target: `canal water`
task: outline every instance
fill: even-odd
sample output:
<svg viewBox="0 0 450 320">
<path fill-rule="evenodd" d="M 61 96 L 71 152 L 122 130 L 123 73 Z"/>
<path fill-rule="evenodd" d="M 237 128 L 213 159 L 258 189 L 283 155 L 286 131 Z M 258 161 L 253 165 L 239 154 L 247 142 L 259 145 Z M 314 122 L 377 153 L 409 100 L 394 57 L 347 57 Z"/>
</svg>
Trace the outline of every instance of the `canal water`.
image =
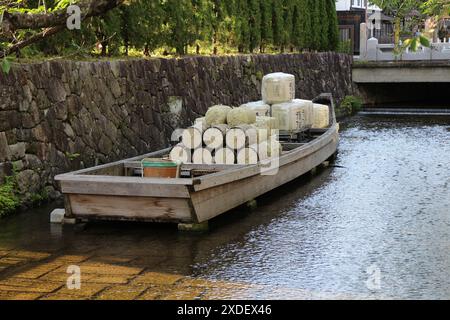
<svg viewBox="0 0 450 320">
<path fill-rule="evenodd" d="M 211 231 L 206 234 L 179 234 L 173 226 L 140 224 L 96 223 L 75 227 L 52 226 L 48 223 L 51 206 L 7 218 L 0 222 L 0 246 L 59 253 L 100 252 L 118 257 L 131 255 L 148 257 L 148 270 L 190 276 L 200 279 L 223 282 L 238 288 L 231 296 L 222 297 L 219 292 L 215 298 L 295 299 L 300 298 L 349 299 L 382 298 L 407 299 L 450 299 L 450 118 L 389 117 L 357 116 L 342 124 L 341 144 L 338 159 L 332 167 L 320 170 L 316 176 L 302 178 L 259 199 L 257 209 L 241 208 L 213 221 Z"/>
</svg>

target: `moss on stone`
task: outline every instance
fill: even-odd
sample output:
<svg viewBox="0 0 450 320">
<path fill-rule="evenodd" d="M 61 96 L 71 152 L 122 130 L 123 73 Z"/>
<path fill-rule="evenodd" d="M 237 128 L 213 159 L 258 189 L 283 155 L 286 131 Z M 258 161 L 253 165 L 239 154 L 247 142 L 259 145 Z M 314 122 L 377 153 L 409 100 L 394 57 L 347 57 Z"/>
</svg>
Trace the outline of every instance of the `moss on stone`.
<svg viewBox="0 0 450 320">
<path fill-rule="evenodd" d="M 264 73 L 261 71 L 257 71 L 256 73 L 256 77 L 258 81 L 262 81 L 263 77 L 264 77 Z"/>
</svg>

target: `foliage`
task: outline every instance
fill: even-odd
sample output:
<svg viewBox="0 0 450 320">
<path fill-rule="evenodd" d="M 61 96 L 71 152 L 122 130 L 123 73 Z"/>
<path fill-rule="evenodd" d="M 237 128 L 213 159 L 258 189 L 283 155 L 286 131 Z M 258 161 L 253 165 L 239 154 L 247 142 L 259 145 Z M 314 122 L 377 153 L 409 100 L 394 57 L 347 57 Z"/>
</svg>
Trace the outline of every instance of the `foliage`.
<svg viewBox="0 0 450 320">
<path fill-rule="evenodd" d="M 410 48 L 413 52 L 417 51 L 417 50 L 419 46 L 420 45 L 424 47 L 430 47 L 431 45 L 430 40 L 426 37 L 420 34 L 412 38 L 405 40 L 404 44 L 403 42 L 403 47 L 406 48 Z"/>
<path fill-rule="evenodd" d="M 20 205 L 20 200 L 14 192 L 17 186 L 16 179 L 15 175 L 6 177 L 3 185 L 0 185 L 0 217 L 4 216 L 13 212 L 17 210 Z"/>
<path fill-rule="evenodd" d="M 102 16 L 84 19 L 80 30 L 65 30 L 50 38 L 44 39 L 39 42 L 21 50 L 20 55 L 42 56 L 65 56 L 69 55 L 86 56 L 98 54 L 105 56 L 127 55 L 138 52 L 145 55 L 162 53 L 184 55 L 193 52 L 197 53 L 242 52 L 261 52 L 290 49 L 292 51 L 315 50 L 322 51 L 335 50 L 338 45 L 338 32 L 335 0 L 125 0 L 121 6 L 109 11 Z M 50 0 L 44 1 L 34 0 L 0 1 L 0 15 L 3 11 L 33 14 L 46 12 L 50 13 L 65 9 L 70 4 L 82 1 L 60 0 Z M 15 30 L 13 40 L 0 36 L 0 52 L 31 35 L 40 33 L 42 29 Z M 3 60 L 2 69 L 7 69 L 8 63 Z"/>
<path fill-rule="evenodd" d="M 427 0 L 422 4 L 421 8 L 426 15 L 433 16 L 441 17 L 443 16 L 450 15 L 450 1 L 448 0 Z"/>
<path fill-rule="evenodd" d="M 354 114 L 362 110 L 363 102 L 361 98 L 354 96 L 346 96 L 342 101 L 339 108 L 342 113 L 349 115 Z"/>
<path fill-rule="evenodd" d="M 337 47 L 336 51 L 340 53 L 348 54 L 352 54 L 353 53 L 352 42 L 351 40 L 348 40 L 344 41 L 340 41 Z"/>
<path fill-rule="evenodd" d="M 10 62 L 8 58 L 9 57 L 4 57 L 1 62 L 1 67 L 2 71 L 6 74 L 10 74 L 9 73 L 11 66 Z"/>
<path fill-rule="evenodd" d="M 65 155 L 68 160 L 73 161 L 77 159 L 82 155 L 78 153 L 72 153 L 66 152 Z"/>
<path fill-rule="evenodd" d="M 329 50 L 334 50 L 338 47 L 339 41 L 339 37 L 338 18 L 336 12 L 336 5 L 335 0 L 326 0 L 327 19 L 328 23 L 328 32 Z M 352 52 L 351 50 L 350 55 Z"/>
<path fill-rule="evenodd" d="M 43 204 L 49 201 L 49 197 L 48 193 L 46 189 L 44 189 L 39 193 L 31 194 L 30 201 L 33 205 L 38 206 Z"/>
<path fill-rule="evenodd" d="M 419 45 L 430 47 L 430 41 L 425 36 L 416 34 L 413 29 L 412 26 L 420 24 L 418 22 L 426 16 L 432 16 L 441 14 L 445 11 L 450 12 L 450 2 L 447 0 L 429 0 L 425 1 L 421 0 L 372 0 L 371 2 L 377 5 L 387 12 L 395 17 L 394 27 L 395 31 L 395 41 L 397 54 L 408 48 L 413 51 L 416 51 Z M 400 35 L 405 32 L 410 34 L 411 38 L 405 41 L 401 47 L 400 44 Z M 405 28 L 402 31 L 402 21 Z"/>
</svg>

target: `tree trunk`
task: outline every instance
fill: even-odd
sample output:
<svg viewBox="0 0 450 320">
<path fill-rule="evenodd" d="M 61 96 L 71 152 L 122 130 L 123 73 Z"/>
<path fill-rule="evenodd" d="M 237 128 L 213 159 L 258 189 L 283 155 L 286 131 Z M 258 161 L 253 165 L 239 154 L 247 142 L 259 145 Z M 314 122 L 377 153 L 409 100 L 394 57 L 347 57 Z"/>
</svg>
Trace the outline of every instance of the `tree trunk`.
<svg viewBox="0 0 450 320">
<path fill-rule="evenodd" d="M 394 38 L 395 46 L 398 50 L 400 42 L 401 25 L 401 21 L 400 17 L 398 17 L 395 19 L 394 34 Z"/>
<path fill-rule="evenodd" d="M 150 56 L 149 48 L 148 44 L 146 44 L 144 50 L 144 55 L 146 56 Z"/>
<path fill-rule="evenodd" d="M 101 56 L 106 56 L 107 54 L 108 40 L 102 40 L 101 42 L 102 48 L 101 52 Z"/>
</svg>

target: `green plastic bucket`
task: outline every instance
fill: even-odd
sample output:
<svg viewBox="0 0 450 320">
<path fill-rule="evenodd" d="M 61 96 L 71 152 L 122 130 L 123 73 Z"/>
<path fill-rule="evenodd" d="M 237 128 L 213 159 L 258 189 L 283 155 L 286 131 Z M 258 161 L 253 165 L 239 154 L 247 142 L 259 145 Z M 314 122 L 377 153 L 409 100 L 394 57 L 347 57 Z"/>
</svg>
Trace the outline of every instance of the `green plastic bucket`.
<svg viewBox="0 0 450 320">
<path fill-rule="evenodd" d="M 170 160 L 160 159 L 145 159 L 141 161 L 143 173 L 143 177 L 150 178 L 178 178 L 179 164 Z"/>
</svg>

